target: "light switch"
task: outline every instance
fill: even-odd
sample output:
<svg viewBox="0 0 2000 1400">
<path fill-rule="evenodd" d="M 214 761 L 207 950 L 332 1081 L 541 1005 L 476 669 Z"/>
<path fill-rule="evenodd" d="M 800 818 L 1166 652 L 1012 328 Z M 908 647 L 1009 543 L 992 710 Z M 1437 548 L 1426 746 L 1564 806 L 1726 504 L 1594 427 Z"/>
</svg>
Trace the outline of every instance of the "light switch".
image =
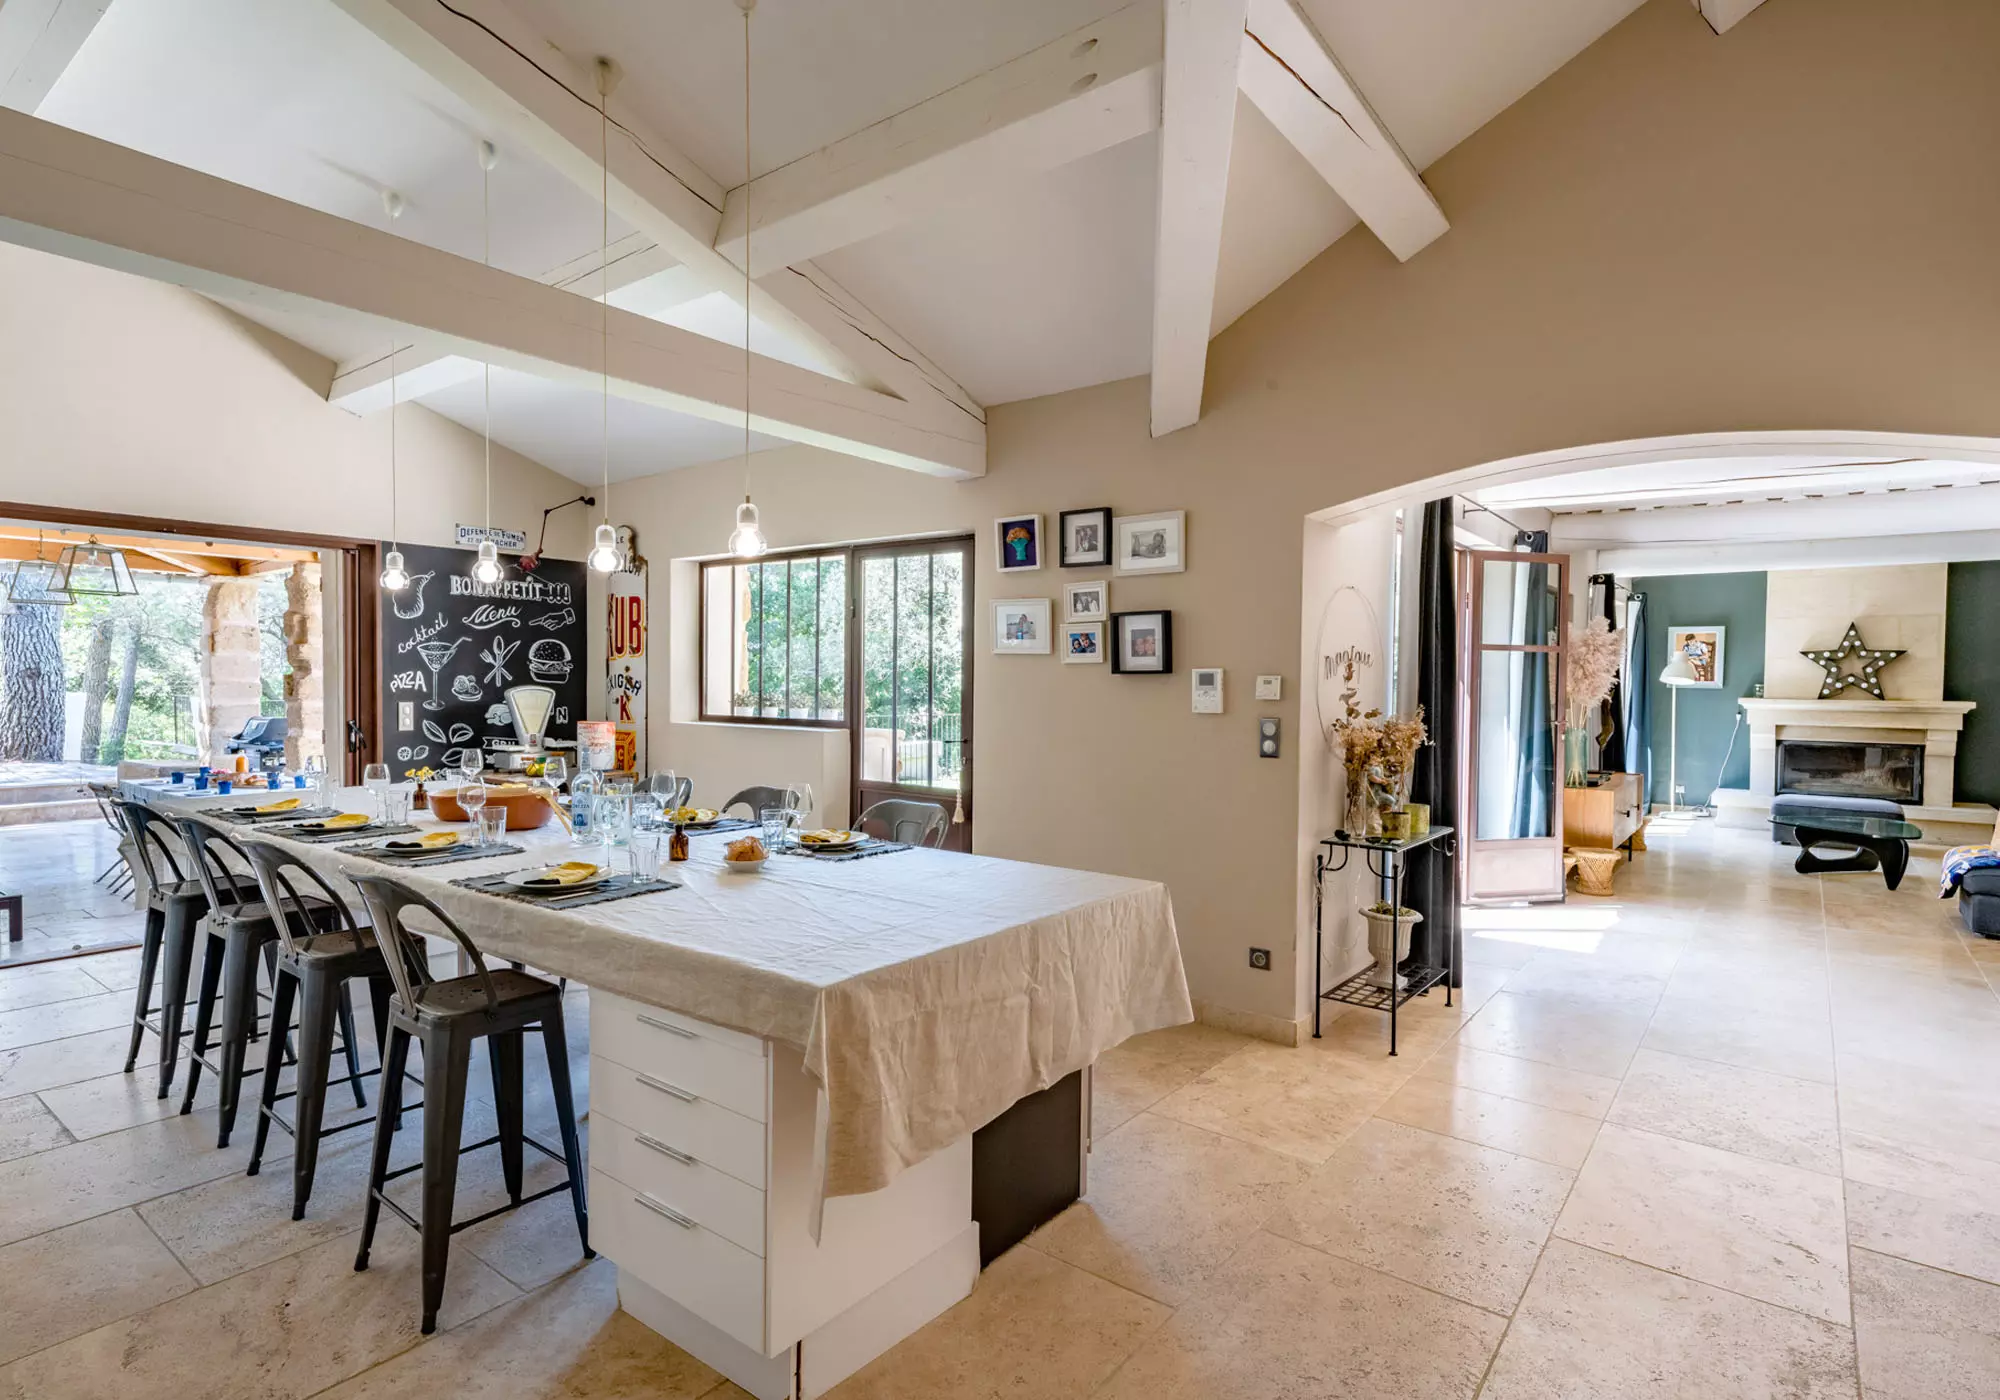
<svg viewBox="0 0 2000 1400">
<path fill-rule="evenodd" d="M 1282 697 L 1282 677 L 1278 675 L 1261 675 L 1256 678 L 1255 691 L 1255 698 L 1261 701 L 1279 701 Z"/>
<path fill-rule="evenodd" d="M 1280 744 L 1281 722 L 1277 717 L 1260 717 L 1258 721 L 1258 749 L 1260 757 L 1274 759 L 1280 757 Z"/>
</svg>

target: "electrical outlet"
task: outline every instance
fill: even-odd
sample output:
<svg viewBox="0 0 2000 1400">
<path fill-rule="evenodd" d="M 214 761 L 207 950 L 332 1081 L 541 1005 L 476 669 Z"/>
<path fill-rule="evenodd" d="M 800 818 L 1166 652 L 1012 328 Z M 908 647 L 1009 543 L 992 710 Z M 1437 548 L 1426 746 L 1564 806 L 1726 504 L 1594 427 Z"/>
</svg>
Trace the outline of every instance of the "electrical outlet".
<svg viewBox="0 0 2000 1400">
<path fill-rule="evenodd" d="M 1260 717 L 1258 721 L 1258 753 L 1261 758 L 1277 758 L 1280 754 L 1280 739 L 1281 727 L 1280 720 L 1275 717 Z"/>
<path fill-rule="evenodd" d="M 1254 969 L 1267 971 L 1271 969 L 1271 954 L 1269 949 L 1250 947 L 1249 952 L 1249 966 Z"/>
<path fill-rule="evenodd" d="M 408 701 L 400 701 L 398 705 L 398 730 L 411 730 L 415 728 L 415 703 Z"/>
</svg>

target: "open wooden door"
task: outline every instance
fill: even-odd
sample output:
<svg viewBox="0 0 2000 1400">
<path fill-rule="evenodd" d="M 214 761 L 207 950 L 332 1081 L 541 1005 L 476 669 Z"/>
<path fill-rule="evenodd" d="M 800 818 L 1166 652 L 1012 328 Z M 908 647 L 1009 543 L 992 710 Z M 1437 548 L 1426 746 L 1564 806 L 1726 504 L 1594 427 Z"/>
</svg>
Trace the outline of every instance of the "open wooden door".
<svg viewBox="0 0 2000 1400">
<path fill-rule="evenodd" d="M 1562 783 L 1563 652 L 1567 630 L 1567 555 L 1512 551 L 1469 551 L 1470 568 L 1468 768 L 1466 898 L 1474 901 L 1562 899 L 1564 893 Z"/>
</svg>

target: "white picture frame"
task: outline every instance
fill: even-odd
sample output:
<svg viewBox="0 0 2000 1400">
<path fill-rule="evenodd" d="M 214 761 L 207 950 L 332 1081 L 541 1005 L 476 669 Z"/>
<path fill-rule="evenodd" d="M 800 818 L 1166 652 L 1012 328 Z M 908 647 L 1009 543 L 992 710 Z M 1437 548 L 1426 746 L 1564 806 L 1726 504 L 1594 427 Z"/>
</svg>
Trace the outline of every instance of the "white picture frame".
<svg viewBox="0 0 2000 1400">
<path fill-rule="evenodd" d="M 1687 684 L 1687 688 L 1722 688 L 1724 674 L 1726 627 L 1721 625 L 1676 625 L 1668 627 L 1668 646 L 1670 652 L 1679 651 L 1687 656 L 1699 679 Z"/>
<path fill-rule="evenodd" d="M 1102 664 L 1105 659 L 1105 625 L 1101 623 L 1074 623 L 1066 622 L 1060 628 L 1062 660 L 1064 664 Z"/>
<path fill-rule="evenodd" d="M 1015 514 L 995 518 L 993 532 L 996 569 L 1003 574 L 1035 571 L 1043 568 L 1043 517 L 1039 514 Z"/>
<path fill-rule="evenodd" d="M 1046 655 L 1051 653 L 1052 604 L 1049 598 L 997 599 L 992 605 L 993 653 L 1003 655 Z"/>
<path fill-rule="evenodd" d="M 1109 580 L 1091 580 L 1067 584 L 1064 588 L 1064 621 L 1076 623 L 1108 621 L 1109 615 Z"/>
<path fill-rule="evenodd" d="M 1186 569 L 1186 511 L 1177 510 L 1115 518 L 1113 522 L 1114 572 L 1123 575 L 1177 573 Z"/>
</svg>

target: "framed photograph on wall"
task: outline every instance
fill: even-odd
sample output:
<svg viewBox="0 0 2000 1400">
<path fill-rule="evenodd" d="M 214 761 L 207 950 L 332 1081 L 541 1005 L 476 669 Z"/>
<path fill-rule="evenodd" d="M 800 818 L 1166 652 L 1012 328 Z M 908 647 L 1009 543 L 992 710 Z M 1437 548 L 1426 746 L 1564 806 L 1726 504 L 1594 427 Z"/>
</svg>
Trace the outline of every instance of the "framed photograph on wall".
<svg viewBox="0 0 2000 1400">
<path fill-rule="evenodd" d="M 1139 516 L 1119 517 L 1113 522 L 1114 562 L 1116 572 L 1122 574 L 1146 574 L 1185 571 L 1186 535 L 1184 511 L 1171 511 Z"/>
<path fill-rule="evenodd" d="M 1109 617 L 1108 600 L 1109 584 L 1102 580 L 1067 584 L 1064 590 L 1064 619 L 1069 622 L 1104 622 Z"/>
<path fill-rule="evenodd" d="M 1104 625 L 1100 623 L 1078 624 L 1065 622 L 1060 629 L 1062 641 L 1062 659 L 1065 664 L 1103 663 L 1104 658 Z"/>
<path fill-rule="evenodd" d="M 1039 570 L 1042 566 L 1042 517 L 1038 514 L 1001 517 L 995 521 L 994 534 L 997 568 L 1003 573 Z"/>
<path fill-rule="evenodd" d="M 1104 567 L 1111 563 L 1112 513 L 1110 507 L 1062 511 L 1059 515 L 1059 567 Z"/>
<path fill-rule="evenodd" d="M 1112 618 L 1112 669 L 1115 674 L 1171 674 L 1173 669 L 1172 644 L 1172 613 L 1165 610 L 1115 613 Z"/>
<path fill-rule="evenodd" d="M 1725 627 L 1720 625 L 1670 626 L 1668 630 L 1669 653 L 1677 651 L 1686 656 L 1698 679 L 1688 684 L 1695 688 L 1720 688 L 1723 682 L 1724 662 Z"/>
<path fill-rule="evenodd" d="M 997 654 L 1049 654 L 1051 650 L 1051 601 L 1046 598 L 996 600 L 993 604 L 994 634 L 993 650 Z"/>
</svg>

